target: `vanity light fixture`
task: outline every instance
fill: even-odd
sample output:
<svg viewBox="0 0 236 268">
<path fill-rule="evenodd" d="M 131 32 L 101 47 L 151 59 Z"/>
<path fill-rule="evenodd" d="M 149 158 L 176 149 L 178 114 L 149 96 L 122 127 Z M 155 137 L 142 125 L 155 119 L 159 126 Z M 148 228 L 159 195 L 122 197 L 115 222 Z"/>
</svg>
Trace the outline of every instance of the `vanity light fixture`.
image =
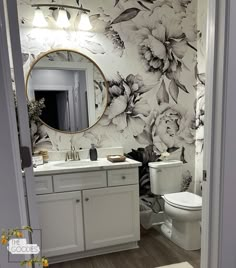
<svg viewBox="0 0 236 268">
<path fill-rule="evenodd" d="M 33 25 L 37 27 L 45 27 L 47 22 L 44 17 L 43 13 L 40 9 L 40 7 L 48 7 L 51 9 L 59 9 L 57 18 L 56 23 L 60 28 L 68 28 L 70 25 L 70 23 L 67 12 L 68 13 L 66 9 L 73 9 L 81 11 L 81 16 L 79 24 L 79 29 L 81 30 L 88 31 L 92 29 L 92 25 L 91 25 L 88 13 L 90 13 L 90 9 L 84 9 L 82 5 L 78 6 L 63 5 L 57 4 L 33 4 L 32 7 L 36 7 L 37 16 L 42 18 L 43 16 L 44 22 L 41 19 L 41 23 L 36 23 L 40 20 L 34 18 Z"/>
<path fill-rule="evenodd" d="M 47 27 L 48 25 L 48 24 L 41 9 L 38 6 L 35 11 L 33 22 L 33 26 L 38 27 Z"/>
<path fill-rule="evenodd" d="M 70 22 L 68 18 L 66 10 L 61 8 L 62 9 L 59 9 L 58 15 L 56 23 L 60 28 L 68 28 L 70 26 Z"/>
<path fill-rule="evenodd" d="M 80 19 L 79 25 L 79 29 L 84 31 L 88 31 L 92 29 L 92 27 L 89 17 L 87 13 L 82 13 Z"/>
</svg>

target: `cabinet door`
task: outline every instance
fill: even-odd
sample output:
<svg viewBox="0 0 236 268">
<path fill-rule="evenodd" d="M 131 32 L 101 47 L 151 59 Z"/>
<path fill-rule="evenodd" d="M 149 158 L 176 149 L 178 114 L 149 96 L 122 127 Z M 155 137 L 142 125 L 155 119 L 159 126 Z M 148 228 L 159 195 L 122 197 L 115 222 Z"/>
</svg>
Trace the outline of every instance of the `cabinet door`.
<svg viewBox="0 0 236 268">
<path fill-rule="evenodd" d="M 126 243 L 140 240 L 139 204 L 139 194 L 138 185 L 132 185 L 130 186 L 115 187 L 83 191 L 84 216 L 85 232 L 86 250 Z"/>
<path fill-rule="evenodd" d="M 82 212 L 82 208 L 81 191 L 76 192 L 62 193 L 52 194 L 37 196 L 37 200 L 39 213 L 39 217 L 40 227 L 42 230 L 42 247 L 43 255 L 48 257 L 77 252 L 84 250 L 83 225 Z"/>
</svg>

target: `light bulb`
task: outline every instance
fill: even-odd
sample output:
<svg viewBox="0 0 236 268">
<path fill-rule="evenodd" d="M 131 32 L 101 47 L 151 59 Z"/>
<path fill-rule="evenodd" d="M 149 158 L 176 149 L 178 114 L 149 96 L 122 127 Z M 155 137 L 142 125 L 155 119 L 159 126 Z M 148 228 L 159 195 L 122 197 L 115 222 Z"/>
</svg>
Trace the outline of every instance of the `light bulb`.
<svg viewBox="0 0 236 268">
<path fill-rule="evenodd" d="M 48 24 L 41 9 L 38 7 L 35 11 L 33 22 L 33 26 L 38 27 L 44 27 L 48 26 Z"/>
<path fill-rule="evenodd" d="M 79 24 L 79 29 L 81 30 L 88 31 L 92 29 L 92 24 L 91 26 L 90 20 L 88 14 L 84 13 L 82 13 L 81 16 Z"/>
<path fill-rule="evenodd" d="M 58 13 L 57 24 L 60 28 L 68 28 L 70 26 L 70 22 L 67 16 L 67 13 L 65 9 L 60 9 Z"/>
</svg>

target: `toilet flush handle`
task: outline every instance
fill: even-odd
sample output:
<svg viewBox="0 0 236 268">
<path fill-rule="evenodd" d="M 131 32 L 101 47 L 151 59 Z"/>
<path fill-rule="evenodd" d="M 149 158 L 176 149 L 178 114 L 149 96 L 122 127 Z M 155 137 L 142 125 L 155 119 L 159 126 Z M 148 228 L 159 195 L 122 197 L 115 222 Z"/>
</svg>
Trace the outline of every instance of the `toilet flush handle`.
<svg viewBox="0 0 236 268">
<path fill-rule="evenodd" d="M 157 169 L 158 174 L 159 173 L 163 171 L 161 169 Z"/>
</svg>

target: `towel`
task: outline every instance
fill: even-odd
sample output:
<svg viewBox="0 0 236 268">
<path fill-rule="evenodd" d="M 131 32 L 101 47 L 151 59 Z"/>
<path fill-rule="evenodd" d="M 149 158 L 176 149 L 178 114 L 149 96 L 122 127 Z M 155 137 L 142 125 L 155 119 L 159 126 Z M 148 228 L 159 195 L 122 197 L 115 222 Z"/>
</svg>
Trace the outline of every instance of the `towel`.
<svg viewBox="0 0 236 268">
<path fill-rule="evenodd" d="M 159 268 L 193 268 L 193 266 L 192 266 L 187 262 L 183 262 L 181 263 L 170 265 L 158 267 Z"/>
</svg>

